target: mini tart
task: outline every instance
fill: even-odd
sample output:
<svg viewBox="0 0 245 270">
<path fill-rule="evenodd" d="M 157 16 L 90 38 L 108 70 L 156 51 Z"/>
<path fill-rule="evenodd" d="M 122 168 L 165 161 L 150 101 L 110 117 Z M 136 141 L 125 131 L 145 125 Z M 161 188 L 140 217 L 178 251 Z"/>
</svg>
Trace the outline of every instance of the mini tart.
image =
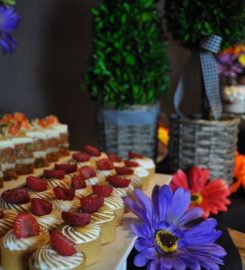
<svg viewBox="0 0 245 270">
<path fill-rule="evenodd" d="M 149 173 L 151 177 L 155 174 L 156 168 L 156 166 L 153 160 L 147 157 L 142 157 L 144 158 L 133 158 L 129 160 L 136 162 L 141 166 L 145 168 Z"/>
<path fill-rule="evenodd" d="M 75 196 L 79 198 L 90 195 L 92 192 L 93 194 L 92 188 L 91 186 L 87 186 L 87 187 L 79 189 L 76 189 L 75 192 Z"/>
<path fill-rule="evenodd" d="M 102 152 L 101 152 L 100 156 L 91 156 L 91 160 L 96 163 L 98 160 L 104 159 L 108 159 L 108 157 L 106 153 Z"/>
<path fill-rule="evenodd" d="M 30 256 L 33 252 L 35 250 L 42 245 L 47 243 L 49 240 L 49 234 L 47 230 L 41 227 L 39 235 L 30 237 L 17 239 L 14 234 L 12 229 L 1 239 L 0 247 L 1 245 L 2 266 L 4 270 L 24 270 L 28 269 L 28 260 Z"/>
<path fill-rule="evenodd" d="M 53 199 L 55 197 L 54 193 L 52 189 L 46 189 L 48 190 L 38 192 L 30 191 L 28 191 L 28 193 L 31 199 L 34 198 L 47 199 L 45 200 Z"/>
<path fill-rule="evenodd" d="M 58 229 L 61 233 L 75 243 L 78 250 L 84 253 L 86 257 L 86 264 L 87 266 L 95 263 L 101 258 L 101 231 L 100 226 L 92 223 L 90 223 L 82 227 L 72 227 L 63 223 Z"/>
<path fill-rule="evenodd" d="M 0 238 L 5 235 L 8 231 L 12 229 L 13 227 L 14 222 L 17 215 L 17 212 L 13 210 L 9 209 L 2 209 L 0 210 L 4 213 L 4 217 L 0 219 Z"/>
<path fill-rule="evenodd" d="M 0 208 L 12 209 L 13 210 L 17 211 L 19 213 L 25 212 L 29 212 L 30 210 L 31 205 L 30 201 L 26 203 L 22 204 L 12 204 L 5 201 L 1 198 L 0 199 Z"/>
<path fill-rule="evenodd" d="M 36 219 L 39 224 L 43 227 L 49 231 L 51 231 L 55 229 L 61 224 L 63 223 L 63 219 L 61 217 L 61 212 L 58 210 L 55 209 L 49 214 L 41 216 L 37 216 L 33 214 L 32 214 Z"/>
<path fill-rule="evenodd" d="M 133 169 L 135 175 L 141 179 L 142 183 L 142 189 L 144 190 L 148 189 L 151 177 L 150 174 L 145 168 L 141 167 L 137 167 L 133 168 L 130 169 Z"/>
<path fill-rule="evenodd" d="M 58 253 L 54 250 L 50 244 L 46 244 L 36 250 L 32 255 L 29 260 L 29 270 L 55 270 L 59 269 L 76 270 L 85 270 L 85 258 L 84 254 L 78 251 L 74 254 L 70 256 L 63 256 Z"/>
<path fill-rule="evenodd" d="M 113 192 L 112 194 L 120 197 L 123 198 L 130 196 L 133 194 L 134 188 L 132 184 L 130 184 L 126 187 L 113 187 Z"/>
<path fill-rule="evenodd" d="M 66 200 L 54 199 L 51 201 L 55 209 L 56 209 L 62 212 L 63 211 L 72 211 L 78 208 L 79 208 L 80 204 L 80 202 L 79 198 L 76 197 L 72 200 Z"/>
<path fill-rule="evenodd" d="M 125 209 L 125 206 L 123 201 L 121 197 L 117 196 L 111 196 L 109 197 L 105 197 L 104 199 L 104 203 L 100 210 L 107 210 L 111 211 L 115 214 L 116 218 L 116 225 L 120 225 L 122 223 Z"/>
<path fill-rule="evenodd" d="M 96 212 L 92 213 L 91 214 L 91 221 L 97 225 L 99 225 L 101 229 L 101 244 L 106 244 L 111 242 L 115 239 L 116 235 L 116 227 L 117 223 L 115 214 L 111 211 L 100 209 L 99 208 Z"/>
</svg>

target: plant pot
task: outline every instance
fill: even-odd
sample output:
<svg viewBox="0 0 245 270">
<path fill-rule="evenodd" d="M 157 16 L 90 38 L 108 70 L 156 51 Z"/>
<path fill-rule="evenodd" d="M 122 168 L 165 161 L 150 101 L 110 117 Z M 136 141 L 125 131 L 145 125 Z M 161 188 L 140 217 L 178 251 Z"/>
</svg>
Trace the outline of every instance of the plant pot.
<svg viewBox="0 0 245 270">
<path fill-rule="evenodd" d="M 230 113 L 239 113 L 237 114 L 245 113 L 245 85 L 232 85 L 230 86 L 224 86 L 222 90 L 222 94 L 224 102 L 224 111 Z"/>
<path fill-rule="evenodd" d="M 159 107 L 158 103 L 153 105 L 136 105 L 128 106 L 122 110 L 118 110 L 106 107 L 99 107 L 97 116 L 98 124 L 99 147 L 106 152 L 113 152 L 126 159 L 127 157 L 128 151 L 132 151 L 140 153 L 152 158 L 155 158 L 156 142 L 157 119 L 159 112 Z"/>
<path fill-rule="evenodd" d="M 211 180 L 217 178 L 221 178 L 225 180 L 227 184 L 232 183 L 233 176 L 234 158 L 237 142 L 238 127 L 240 122 L 239 118 L 225 117 L 220 120 L 204 120 L 200 119 L 198 120 L 182 119 L 176 115 L 171 116 L 170 131 L 170 143 L 169 147 L 170 167 L 173 173 L 179 169 L 187 169 L 191 166 L 198 166 L 210 169 Z"/>
</svg>

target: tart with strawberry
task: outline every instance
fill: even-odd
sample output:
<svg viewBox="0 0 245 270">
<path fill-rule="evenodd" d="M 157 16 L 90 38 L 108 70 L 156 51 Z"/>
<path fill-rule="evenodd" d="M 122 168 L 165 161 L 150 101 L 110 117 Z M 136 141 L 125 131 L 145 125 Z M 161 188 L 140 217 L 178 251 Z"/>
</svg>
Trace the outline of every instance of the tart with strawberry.
<svg viewBox="0 0 245 270">
<path fill-rule="evenodd" d="M 37 198 L 46 199 L 50 199 L 54 198 L 54 194 L 52 189 L 50 188 L 49 187 L 47 180 L 43 178 L 39 178 L 34 176 L 28 176 L 26 179 L 26 184 L 30 198 Z"/>
<path fill-rule="evenodd" d="M 0 203 L 0 208 L 5 208 L 14 210 L 18 212 L 18 213 L 23 212 L 28 212 L 30 209 L 30 198 L 28 192 L 29 191 L 25 188 L 17 188 L 15 189 L 9 189 L 5 191 L 1 194 Z"/>
<path fill-rule="evenodd" d="M 125 160 L 124 162 L 126 167 L 127 167 L 133 170 L 135 175 L 137 176 L 141 179 L 142 183 L 142 189 L 145 190 L 149 187 L 150 178 L 150 173 L 142 166 L 140 166 L 140 164 L 138 162 L 130 160 Z"/>
<path fill-rule="evenodd" d="M 101 159 L 107 159 L 108 157 L 106 153 L 102 152 L 97 148 L 90 145 L 85 145 L 83 149 L 85 153 L 89 154 L 90 155 L 92 160 L 96 161 L 96 162 Z"/>
<path fill-rule="evenodd" d="M 117 155 L 116 154 L 111 152 L 112 153 L 108 153 L 108 159 L 112 162 L 114 167 L 124 167 L 125 165 L 125 164 L 122 158 Z"/>
<path fill-rule="evenodd" d="M 74 175 L 71 179 L 71 184 L 70 188 L 75 189 L 75 196 L 80 198 L 81 197 L 86 196 L 92 193 L 92 189 L 91 186 L 87 186 L 86 179 L 81 175 Z"/>
<path fill-rule="evenodd" d="M 43 178 L 46 179 L 50 188 L 53 188 L 57 186 L 63 187 L 67 187 L 69 184 L 69 177 L 67 177 L 65 176 L 65 172 L 64 170 L 54 169 L 50 169 L 48 170 L 44 170 L 42 179 Z"/>
<path fill-rule="evenodd" d="M 54 208 L 60 211 L 71 211 L 79 207 L 80 202 L 78 198 L 75 195 L 75 189 L 71 188 L 65 188 L 57 186 L 53 190 L 55 197 L 52 201 Z"/>
<path fill-rule="evenodd" d="M 104 210 L 103 205 L 104 207 L 104 197 L 98 195 L 93 193 L 94 194 L 88 195 L 90 196 L 82 197 L 80 200 L 80 208 L 77 209 L 77 212 L 82 213 L 87 213 L 91 214 L 91 221 L 97 225 L 99 225 L 101 229 L 101 242 L 102 244 L 106 244 L 111 242 L 115 239 L 116 235 L 116 225 L 117 223 L 115 214 L 112 211 L 108 210 Z"/>
<path fill-rule="evenodd" d="M 131 180 L 131 183 L 135 189 L 136 188 L 142 189 L 142 182 L 140 178 L 136 175 L 135 175 L 133 170 L 131 168 L 123 167 L 116 167 L 115 169 L 117 174 L 116 175 L 122 176 L 126 178 Z"/>
<path fill-rule="evenodd" d="M 85 181 L 87 186 L 90 186 L 95 184 L 99 184 L 103 182 L 104 180 L 104 178 L 96 174 L 96 172 L 93 168 L 88 166 L 84 166 L 79 169 L 79 174 Z"/>
<path fill-rule="evenodd" d="M 76 163 L 79 169 L 80 168 L 86 166 L 93 167 L 91 168 L 96 169 L 96 160 L 90 157 L 92 156 L 90 155 L 85 152 L 77 152 L 72 155 L 72 156 L 73 159 L 75 163 L 76 161 Z"/>
<path fill-rule="evenodd" d="M 154 162 L 151 158 L 145 157 L 144 155 L 130 151 L 128 153 L 129 160 L 137 162 L 140 166 L 144 167 L 149 173 L 151 177 L 152 176 L 154 175 L 156 170 L 156 166 Z"/>
<path fill-rule="evenodd" d="M 29 260 L 29 270 L 54 270 L 58 269 L 71 270 L 85 270 L 85 263 L 86 259 L 84 254 L 76 249 L 75 243 L 61 233 L 57 229 L 50 234 L 50 243 L 42 246 L 35 251 L 32 255 Z"/>
<path fill-rule="evenodd" d="M 124 198 L 132 195 L 134 188 L 132 184 L 131 183 L 131 179 L 126 178 L 122 176 L 116 175 L 112 176 L 110 176 L 106 178 L 107 182 L 113 187 L 113 194 L 114 194 L 122 198 Z"/>
<path fill-rule="evenodd" d="M 9 230 L 13 228 L 13 225 L 16 217 L 18 213 L 16 211 L 9 209 L 0 209 L 0 238 L 6 234 Z"/>
<path fill-rule="evenodd" d="M 30 209 L 31 214 L 35 217 L 37 221 L 40 225 L 41 226 L 45 228 L 49 231 L 53 230 L 56 228 L 63 222 L 61 216 L 61 212 L 58 210 L 54 209 L 54 208 L 51 202 L 47 200 L 38 198 L 32 198 L 31 201 L 31 211 Z"/>
<path fill-rule="evenodd" d="M 31 214 L 25 213 L 19 213 L 16 218 L 13 227 L 13 229 L 7 232 L 5 236 L 1 238 L 1 246 L 2 266 L 4 270 L 24 270 L 28 269 L 28 259 L 33 252 L 35 250 L 42 245 L 47 243 L 49 240 L 49 235 L 47 230 L 39 225 L 35 218 Z"/>
<path fill-rule="evenodd" d="M 95 224 L 91 222 L 91 217 L 89 213 L 67 212 L 62 212 L 62 217 L 64 222 L 58 229 L 61 233 L 71 241 L 75 243 L 77 249 L 85 254 L 86 258 L 86 265 L 90 265 L 96 263 L 100 259 L 101 255 L 101 231 L 100 226 Z"/>
<path fill-rule="evenodd" d="M 114 195 L 112 186 L 107 185 L 93 185 L 92 188 L 93 193 L 98 195 L 104 197 L 104 203 L 102 207 L 101 206 L 101 210 L 107 210 L 111 211 L 115 214 L 116 218 L 116 224 L 119 225 L 121 224 L 123 219 L 125 208 L 124 202 L 123 202 L 122 198 L 116 195 Z"/>
<path fill-rule="evenodd" d="M 115 169 L 114 168 L 113 163 L 108 159 L 101 159 L 97 161 L 97 172 L 100 177 L 104 178 L 110 175 L 115 175 L 116 173 Z"/>
</svg>

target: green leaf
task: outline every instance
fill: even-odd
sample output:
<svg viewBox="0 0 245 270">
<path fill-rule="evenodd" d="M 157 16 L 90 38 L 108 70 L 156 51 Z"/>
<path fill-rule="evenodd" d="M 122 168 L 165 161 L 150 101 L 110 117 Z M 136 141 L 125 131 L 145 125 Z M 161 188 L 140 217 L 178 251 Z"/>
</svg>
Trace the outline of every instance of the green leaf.
<svg viewBox="0 0 245 270">
<path fill-rule="evenodd" d="M 133 55 L 128 55 L 126 58 L 126 64 L 129 65 L 134 65 L 135 63 L 135 59 Z"/>
</svg>

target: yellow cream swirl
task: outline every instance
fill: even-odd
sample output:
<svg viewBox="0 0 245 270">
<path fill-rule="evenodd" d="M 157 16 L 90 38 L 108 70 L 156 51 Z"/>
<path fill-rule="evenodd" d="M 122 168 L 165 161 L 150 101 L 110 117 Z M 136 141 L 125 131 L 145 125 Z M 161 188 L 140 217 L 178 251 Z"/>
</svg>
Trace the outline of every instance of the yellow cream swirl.
<svg viewBox="0 0 245 270">
<path fill-rule="evenodd" d="M 5 208 L 14 210 L 20 213 L 22 212 L 26 212 L 30 211 L 31 203 L 29 202 L 22 204 L 14 204 L 8 203 L 1 198 L 0 199 L 0 208 Z"/>
<path fill-rule="evenodd" d="M 59 226 L 59 225 L 63 223 L 63 219 L 61 217 L 61 212 L 58 210 L 54 210 L 49 214 L 41 216 L 34 216 L 39 224 L 43 227 L 47 229 L 49 231 L 53 230 Z"/>
<path fill-rule="evenodd" d="M 82 252 L 78 252 L 70 256 L 63 256 L 59 254 L 54 250 L 50 244 L 47 244 L 38 249 L 32 254 L 31 258 L 31 262 L 32 264 L 36 269 L 45 270 L 50 269 L 48 270 L 66 269 L 68 270 L 76 267 L 83 263 L 85 259 L 85 257 Z"/>
<path fill-rule="evenodd" d="M 47 189 L 47 190 L 40 192 L 36 192 L 30 191 L 28 192 L 31 199 L 32 198 L 36 198 L 45 199 L 49 199 L 47 200 L 51 199 L 55 197 L 52 189 Z"/>
<path fill-rule="evenodd" d="M 71 201 L 67 200 L 62 200 L 56 199 L 52 200 L 52 203 L 54 207 L 55 208 L 60 211 L 69 211 L 74 210 L 78 208 L 79 208 L 80 204 L 80 200 L 77 198 L 75 198 Z"/>
<path fill-rule="evenodd" d="M 105 223 L 111 221 L 115 218 L 115 214 L 113 212 L 105 210 L 100 210 L 91 214 L 91 218 L 92 222 L 99 225 L 100 224 Z"/>
<path fill-rule="evenodd" d="M 123 198 L 129 196 L 133 193 L 134 189 L 133 185 L 131 184 L 130 183 L 127 187 L 119 188 L 121 187 L 116 188 L 118 187 L 113 187 L 113 194 L 119 196 Z"/>
<path fill-rule="evenodd" d="M 112 196 L 108 197 L 105 197 L 104 200 L 104 205 L 107 209 L 114 210 L 119 209 L 123 207 L 124 207 L 124 203 L 121 197 L 117 196 Z"/>
<path fill-rule="evenodd" d="M 12 250 L 26 250 L 30 248 L 34 248 L 38 247 L 43 244 L 47 243 L 49 239 L 49 234 L 47 230 L 45 228 L 41 227 L 40 226 L 40 231 L 39 235 L 35 236 L 28 237 L 24 238 L 19 238 L 21 239 L 16 238 L 13 232 L 13 230 L 11 230 L 8 232 L 6 234 L 1 240 L 2 241 L 2 245 L 7 249 Z"/>
<path fill-rule="evenodd" d="M 99 238 L 101 233 L 101 229 L 100 229 L 99 225 L 93 224 L 94 223 L 90 223 L 82 227 L 72 227 L 68 225 L 65 224 L 61 225 L 61 227 L 59 229 L 63 235 L 64 235 L 67 237 L 76 244 L 88 243 L 89 242 L 93 241 Z"/>
<path fill-rule="evenodd" d="M 13 226 L 15 219 L 17 215 L 17 212 L 13 210 L 7 209 L 2 209 L 0 210 L 4 213 L 4 217 L 0 219 L 0 237 L 1 237 L 7 232 L 11 229 L 13 228 Z"/>
</svg>

